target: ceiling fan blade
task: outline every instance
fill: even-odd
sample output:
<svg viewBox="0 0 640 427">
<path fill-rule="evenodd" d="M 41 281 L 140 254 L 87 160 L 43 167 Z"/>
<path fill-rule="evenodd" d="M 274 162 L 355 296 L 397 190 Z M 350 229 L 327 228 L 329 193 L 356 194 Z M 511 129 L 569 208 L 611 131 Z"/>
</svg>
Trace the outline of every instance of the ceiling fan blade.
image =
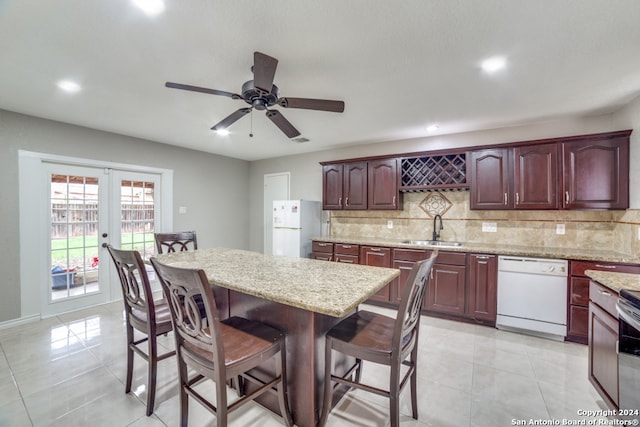
<svg viewBox="0 0 640 427">
<path fill-rule="evenodd" d="M 287 108 L 293 108 L 326 111 L 343 113 L 345 105 L 343 101 L 326 100 L 322 99 L 298 98 L 292 98 L 288 97 L 278 99 L 277 103 L 281 106 Z"/>
<path fill-rule="evenodd" d="M 276 110 L 268 110 L 266 113 L 267 117 L 289 138 L 293 138 L 300 135 L 300 133 L 280 112 Z"/>
<path fill-rule="evenodd" d="M 215 125 L 210 129 L 215 130 L 220 130 L 228 128 L 232 124 L 234 123 L 245 115 L 251 112 L 252 108 L 242 108 L 237 110 Z"/>
<path fill-rule="evenodd" d="M 194 86 L 176 83 L 170 82 L 166 82 L 165 86 L 169 88 L 179 89 L 198 92 L 229 97 L 233 99 L 243 99 L 240 95 L 234 93 L 212 89 L 205 88 Z"/>
<path fill-rule="evenodd" d="M 254 86 L 258 89 L 266 94 L 271 93 L 274 78 L 278 62 L 277 59 L 260 52 L 254 52 L 254 64 L 253 68 L 254 78 Z"/>
</svg>

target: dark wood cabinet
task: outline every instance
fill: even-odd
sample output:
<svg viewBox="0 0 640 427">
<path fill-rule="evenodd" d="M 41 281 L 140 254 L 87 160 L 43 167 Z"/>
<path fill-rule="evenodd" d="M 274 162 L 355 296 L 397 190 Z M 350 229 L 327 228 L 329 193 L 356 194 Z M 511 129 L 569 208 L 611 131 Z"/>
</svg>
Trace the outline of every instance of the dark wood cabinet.
<svg viewBox="0 0 640 427">
<path fill-rule="evenodd" d="M 465 312 L 468 317 L 479 320 L 485 320 L 489 322 L 495 323 L 497 311 L 497 255 L 475 254 L 471 253 L 468 257 L 468 280 L 466 308 Z"/>
<path fill-rule="evenodd" d="M 512 207 L 509 197 L 511 190 L 510 186 L 511 180 L 511 163 L 509 159 L 510 150 L 506 148 L 497 148 L 493 149 L 488 149 L 472 151 L 467 155 L 467 167 L 470 183 L 470 203 L 471 209 L 499 210 L 508 209 Z"/>
<path fill-rule="evenodd" d="M 513 149 L 514 169 L 514 179 L 512 200 L 516 209 L 555 209 L 559 208 L 558 199 L 558 144 L 541 144 L 539 145 L 517 147 Z"/>
<path fill-rule="evenodd" d="M 612 138 L 596 138 L 566 142 L 562 144 L 563 154 L 563 207 L 567 209 L 625 209 L 629 207 L 629 134 L 625 136 L 619 136 Z"/>
<path fill-rule="evenodd" d="M 356 163 L 345 163 L 327 164 L 323 165 L 323 210 L 341 210 L 345 209 L 356 210 L 367 210 L 367 162 L 358 162 Z"/>
<path fill-rule="evenodd" d="M 571 260 L 569 264 L 568 291 L 567 299 L 568 303 L 567 312 L 567 341 L 588 344 L 589 335 L 589 319 L 590 279 L 586 276 L 585 271 L 590 270 L 618 272 L 636 274 L 640 274 L 640 265 L 578 260 Z"/>
<path fill-rule="evenodd" d="M 354 264 L 359 264 L 359 245 L 352 244 L 334 243 L 329 242 L 313 241 L 312 244 L 312 251 L 311 258 L 317 260 L 330 261 Z"/>
<path fill-rule="evenodd" d="M 400 202 L 401 193 L 399 192 L 397 163 L 397 159 L 383 159 L 379 160 L 373 160 L 368 162 L 368 208 L 371 210 L 392 210 L 397 209 Z"/>
<path fill-rule="evenodd" d="M 430 279 L 428 283 L 423 306 L 424 310 L 438 313 L 464 316 L 465 312 L 466 266 L 466 253 L 440 252 L 432 269 Z"/>
<path fill-rule="evenodd" d="M 391 268 L 392 267 L 391 248 L 385 247 L 363 246 L 360 247 L 360 263 L 366 265 Z M 391 292 L 392 282 L 384 287 L 371 297 L 370 300 L 375 301 L 383 302 L 387 303 L 391 301 Z"/>
<path fill-rule="evenodd" d="M 469 169 L 471 174 L 470 199 L 471 209 L 489 209 L 493 210 L 516 209 L 558 209 L 558 144 L 540 144 L 542 145 L 522 146 L 511 148 L 501 148 L 472 151 L 469 155 Z"/>
<path fill-rule="evenodd" d="M 400 276 L 393 281 L 390 288 L 391 292 L 391 302 L 395 304 L 400 304 L 402 293 L 411 270 L 417 261 L 429 258 L 431 255 L 431 251 L 423 250 L 398 248 L 394 248 L 392 252 L 393 262 L 393 268 L 396 268 L 400 270 Z"/>
<path fill-rule="evenodd" d="M 615 305 L 618 298 L 617 293 L 591 280 L 590 285 L 591 299 L 589 303 L 589 380 L 610 407 L 618 409 L 618 363 L 617 344 L 619 336 L 619 328 Z"/>
</svg>

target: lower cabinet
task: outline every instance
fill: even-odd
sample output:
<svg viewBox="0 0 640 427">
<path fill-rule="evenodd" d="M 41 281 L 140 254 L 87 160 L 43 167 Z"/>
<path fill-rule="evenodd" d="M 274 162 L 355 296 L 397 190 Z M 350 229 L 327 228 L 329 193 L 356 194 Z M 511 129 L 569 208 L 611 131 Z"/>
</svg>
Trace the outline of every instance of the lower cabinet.
<svg viewBox="0 0 640 427">
<path fill-rule="evenodd" d="M 430 257 L 432 251 L 412 249 L 395 248 L 392 250 L 393 262 L 393 268 L 396 268 L 400 270 L 400 276 L 394 280 L 391 284 L 390 292 L 391 302 L 399 305 L 406 282 L 413 267 L 416 262 Z"/>
<path fill-rule="evenodd" d="M 466 315 L 477 320 L 484 320 L 495 323 L 497 311 L 497 255 L 479 254 L 470 253 L 468 259 L 468 283 L 467 294 Z"/>
<path fill-rule="evenodd" d="M 464 315 L 465 309 L 466 267 L 466 253 L 440 252 L 431 272 L 431 277 L 428 283 L 423 308 L 428 311 L 449 314 Z"/>
<path fill-rule="evenodd" d="M 601 396 L 611 408 L 618 409 L 618 358 L 617 349 L 619 334 L 619 326 L 615 307 L 618 297 L 617 293 L 595 282 L 590 281 L 589 324 L 588 334 L 589 340 L 589 380 Z"/>
<path fill-rule="evenodd" d="M 360 247 L 360 263 L 365 265 L 392 268 L 391 248 L 385 247 L 364 246 L 364 245 Z M 391 288 L 394 282 L 392 282 L 384 287 L 371 297 L 370 301 L 374 301 L 389 303 L 391 300 Z"/>
</svg>

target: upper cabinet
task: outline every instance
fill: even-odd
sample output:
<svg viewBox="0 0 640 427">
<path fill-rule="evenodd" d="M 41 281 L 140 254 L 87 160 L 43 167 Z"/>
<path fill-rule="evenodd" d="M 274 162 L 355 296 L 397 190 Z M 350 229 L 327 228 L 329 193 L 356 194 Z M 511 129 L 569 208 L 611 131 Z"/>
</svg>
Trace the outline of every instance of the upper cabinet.
<svg viewBox="0 0 640 427">
<path fill-rule="evenodd" d="M 397 159 L 389 159 L 373 160 L 361 162 L 352 162 L 328 164 L 323 164 L 323 210 L 351 210 L 384 209 L 390 210 L 401 209 L 401 196 L 398 189 Z"/>
<path fill-rule="evenodd" d="M 519 144 L 509 147 L 473 150 L 468 153 L 467 163 L 470 179 L 470 209 L 500 210 L 511 209 L 623 209 L 628 208 L 629 131 L 618 132 L 553 140 L 546 143 Z"/>
<path fill-rule="evenodd" d="M 629 205 L 629 134 L 610 138 L 595 138 L 582 141 L 571 141 L 562 144 L 564 168 L 563 187 L 563 207 L 569 209 L 626 209 Z"/>
</svg>

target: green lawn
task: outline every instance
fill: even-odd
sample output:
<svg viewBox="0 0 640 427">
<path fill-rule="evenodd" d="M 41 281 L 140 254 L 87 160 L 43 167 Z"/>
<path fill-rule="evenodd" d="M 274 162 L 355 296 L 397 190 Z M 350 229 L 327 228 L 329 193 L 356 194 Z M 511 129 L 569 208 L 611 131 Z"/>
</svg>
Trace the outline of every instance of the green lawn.
<svg viewBox="0 0 640 427">
<path fill-rule="evenodd" d="M 53 239 L 51 242 L 51 248 L 52 252 L 51 259 L 52 266 L 59 265 L 63 267 L 67 266 L 67 251 L 71 266 L 84 264 L 83 260 L 98 256 L 99 250 L 99 239 L 97 235 L 95 236 L 85 236 L 74 237 L 67 239 Z M 137 233 L 133 235 L 130 233 L 125 233 L 121 235 L 121 246 L 125 248 L 130 248 L 133 243 L 133 248 L 142 252 L 146 243 L 147 248 L 154 245 L 154 232 L 149 233 Z"/>
</svg>

